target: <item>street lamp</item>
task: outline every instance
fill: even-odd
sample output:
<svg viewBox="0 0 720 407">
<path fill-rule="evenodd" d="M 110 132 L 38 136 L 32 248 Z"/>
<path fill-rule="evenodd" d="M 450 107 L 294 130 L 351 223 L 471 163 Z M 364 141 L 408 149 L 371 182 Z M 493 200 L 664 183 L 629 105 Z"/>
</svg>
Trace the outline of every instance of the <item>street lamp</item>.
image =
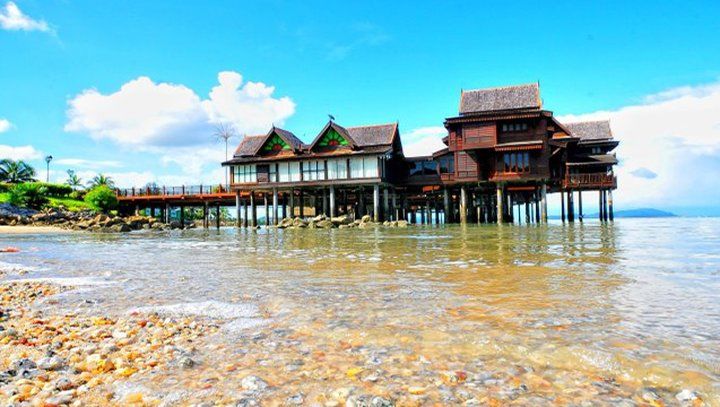
<svg viewBox="0 0 720 407">
<path fill-rule="evenodd" d="M 49 170 L 50 162 L 52 161 L 53 157 L 52 155 L 49 155 L 45 157 L 46 164 L 46 182 L 49 183 Z"/>
</svg>

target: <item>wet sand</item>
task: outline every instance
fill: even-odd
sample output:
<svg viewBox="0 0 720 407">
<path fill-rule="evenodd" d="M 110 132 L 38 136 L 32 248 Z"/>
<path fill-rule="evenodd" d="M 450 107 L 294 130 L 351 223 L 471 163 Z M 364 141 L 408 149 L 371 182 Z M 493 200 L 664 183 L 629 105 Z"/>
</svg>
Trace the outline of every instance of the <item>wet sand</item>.
<svg viewBox="0 0 720 407">
<path fill-rule="evenodd" d="M 16 226 L 0 225 L 0 235 L 4 234 L 7 235 L 16 235 L 39 234 L 48 234 L 69 233 L 73 233 L 71 231 L 57 227 L 51 226 L 41 226 L 19 225 Z"/>
</svg>

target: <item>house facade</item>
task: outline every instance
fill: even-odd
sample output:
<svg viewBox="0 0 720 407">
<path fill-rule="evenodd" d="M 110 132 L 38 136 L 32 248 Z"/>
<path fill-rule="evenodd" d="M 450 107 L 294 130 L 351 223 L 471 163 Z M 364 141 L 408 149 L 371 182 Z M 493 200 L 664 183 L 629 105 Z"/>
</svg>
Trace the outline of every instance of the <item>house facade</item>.
<svg viewBox="0 0 720 407">
<path fill-rule="evenodd" d="M 257 205 L 265 205 L 266 219 L 273 223 L 286 216 L 308 216 L 323 213 L 329 216 L 346 215 L 357 217 L 370 214 L 376 221 L 404 219 L 417 223 L 521 222 L 523 213 L 526 223 L 547 221 L 547 193 L 563 193 L 563 218 L 574 222 L 575 216 L 574 196 L 582 201 L 582 191 L 600 191 L 599 203 L 605 202 L 611 217 L 611 191 L 617 187 L 612 168 L 617 162 L 612 152 L 618 143 L 614 141 L 607 122 L 563 124 L 543 107 L 538 84 L 513 86 L 461 92 L 458 116 L 444 119 L 447 135 L 443 140 L 446 147 L 426 157 L 404 157 L 398 123 L 348 127 L 329 120 L 310 143 L 305 143 L 288 130 L 272 127 L 265 135 L 245 136 L 230 160 L 222 164 L 230 169 L 231 188 L 236 194 L 243 224 L 257 225 Z"/>
</svg>

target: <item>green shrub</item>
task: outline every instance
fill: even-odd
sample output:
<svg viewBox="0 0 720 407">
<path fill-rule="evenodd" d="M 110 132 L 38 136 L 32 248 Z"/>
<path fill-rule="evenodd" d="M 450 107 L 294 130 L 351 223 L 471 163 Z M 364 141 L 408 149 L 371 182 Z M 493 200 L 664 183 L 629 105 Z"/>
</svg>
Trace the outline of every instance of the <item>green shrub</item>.
<svg viewBox="0 0 720 407">
<path fill-rule="evenodd" d="M 12 185 L 7 183 L 1 182 L 0 183 L 0 193 L 3 193 L 8 192 Z"/>
<path fill-rule="evenodd" d="M 15 185 L 9 189 L 8 193 L 9 195 L 8 201 L 9 203 L 18 207 L 22 207 L 36 209 L 42 208 L 48 201 L 46 187 L 42 185 L 34 183 L 24 183 Z"/>
<path fill-rule="evenodd" d="M 84 201 L 98 210 L 103 212 L 107 212 L 117 207 L 118 201 L 115 192 L 104 184 L 93 188 L 87 192 L 84 198 Z"/>
<path fill-rule="evenodd" d="M 86 196 L 86 191 L 82 190 L 74 190 L 69 194 L 69 198 L 76 200 L 84 200 L 85 194 Z"/>
<path fill-rule="evenodd" d="M 73 192 L 73 188 L 71 186 L 64 184 L 60 184 L 40 182 L 34 182 L 34 184 L 45 187 L 47 192 L 46 191 L 47 196 L 56 197 L 67 197 Z"/>
</svg>

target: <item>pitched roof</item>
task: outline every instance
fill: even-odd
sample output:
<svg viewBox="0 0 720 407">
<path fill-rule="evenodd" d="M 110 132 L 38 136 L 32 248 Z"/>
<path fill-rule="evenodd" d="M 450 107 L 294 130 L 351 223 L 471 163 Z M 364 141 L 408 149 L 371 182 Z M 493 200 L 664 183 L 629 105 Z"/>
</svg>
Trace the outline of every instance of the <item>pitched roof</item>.
<svg viewBox="0 0 720 407">
<path fill-rule="evenodd" d="M 243 156 L 250 156 L 254 155 L 255 151 L 260 148 L 266 137 L 265 133 L 262 135 L 248 136 L 244 136 L 234 153 L 234 157 Z"/>
<path fill-rule="evenodd" d="M 386 124 L 352 127 L 346 129 L 350 136 L 358 147 L 364 147 L 382 145 L 390 145 L 393 143 L 394 137 L 397 131 L 397 123 L 390 123 Z"/>
<path fill-rule="evenodd" d="M 311 150 L 320 140 L 329 128 L 332 128 L 336 131 L 347 140 L 350 146 L 354 148 L 357 144 L 353 138 L 349 133 L 347 129 L 339 125 L 333 121 L 329 121 L 318 134 L 311 144 L 306 147 Z"/>
<path fill-rule="evenodd" d="M 459 111 L 461 115 L 473 113 L 525 109 L 533 109 L 538 110 L 543 106 L 540 97 L 539 85 L 536 83 L 529 84 L 463 91 L 462 90 Z"/>
<path fill-rule="evenodd" d="M 273 127 L 276 133 L 280 136 L 294 149 L 299 149 L 303 147 L 303 142 L 298 138 L 291 132 L 277 127 Z"/>
<path fill-rule="evenodd" d="M 611 132 L 609 121 L 605 120 L 603 121 L 593 121 L 570 123 L 566 123 L 565 126 L 569 129 L 573 136 L 578 137 L 582 140 L 604 140 L 613 139 L 612 130 Z"/>
</svg>

